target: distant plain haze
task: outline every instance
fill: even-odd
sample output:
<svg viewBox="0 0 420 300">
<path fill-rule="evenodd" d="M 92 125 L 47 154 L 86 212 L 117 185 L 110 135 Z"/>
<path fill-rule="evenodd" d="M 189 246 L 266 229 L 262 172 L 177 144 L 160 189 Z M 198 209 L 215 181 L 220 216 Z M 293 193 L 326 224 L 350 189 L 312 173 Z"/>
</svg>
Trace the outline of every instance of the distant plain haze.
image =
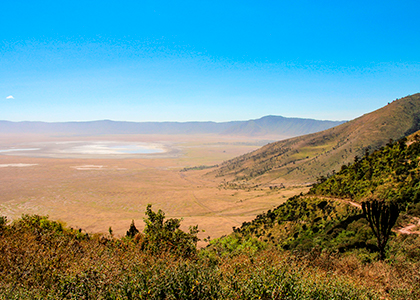
<svg viewBox="0 0 420 300">
<path fill-rule="evenodd" d="M 325 120 L 349 120 L 384 106 L 388 102 L 420 91 L 420 24 L 417 16 L 420 9 L 420 2 L 414 1 L 163 1 L 15 1 L 0 1 L 0 120 L 61 122 L 68 121 L 112 120 L 141 122 L 150 121 L 224 121 L 256 119 L 266 115 L 274 115 Z"/>
</svg>

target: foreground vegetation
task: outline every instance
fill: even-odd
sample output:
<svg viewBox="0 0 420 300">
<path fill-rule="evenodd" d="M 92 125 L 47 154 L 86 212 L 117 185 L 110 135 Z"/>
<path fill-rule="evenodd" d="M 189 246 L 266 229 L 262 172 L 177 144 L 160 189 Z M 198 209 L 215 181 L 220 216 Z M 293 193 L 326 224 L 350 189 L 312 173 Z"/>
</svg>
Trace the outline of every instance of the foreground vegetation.
<svg viewBox="0 0 420 300">
<path fill-rule="evenodd" d="M 222 248 L 215 246 L 200 250 L 190 247 L 196 240 L 196 231 L 193 227 L 188 234 L 178 229 L 179 220 L 171 219 L 164 221 L 162 212 L 154 212 L 148 207 L 145 232 L 117 239 L 110 236 L 92 235 L 68 228 L 59 223 L 37 215 L 25 215 L 20 219 L 8 224 L 6 218 L 1 218 L 0 235 L 0 299 L 379 299 L 384 296 L 391 299 L 418 299 L 420 287 L 418 275 L 419 266 L 418 253 L 412 253 L 412 257 L 408 258 L 406 249 L 402 250 L 405 254 L 395 252 L 386 262 L 372 261 L 367 262 L 354 253 L 343 254 L 314 247 L 309 251 L 291 251 L 265 245 L 260 241 L 256 243 L 245 243 L 242 249 Z M 417 238 L 406 236 L 393 242 L 393 248 L 398 243 L 406 248 L 419 246 Z"/>
<path fill-rule="evenodd" d="M 9 224 L 2 218 L 0 245 L 0 299 L 7 299 L 376 299 L 379 295 L 367 287 L 361 286 L 352 276 L 348 276 L 345 272 L 331 273 L 331 266 L 315 263 L 312 259 L 273 250 L 267 250 L 252 254 L 246 252 L 236 255 L 219 255 L 207 249 L 181 256 L 176 244 L 159 252 L 142 247 L 138 239 L 125 237 L 120 239 L 96 235 L 92 236 L 68 228 L 45 217 L 24 215 L 21 219 Z M 148 238 L 148 234 L 144 232 L 143 237 Z M 319 262 L 325 261 L 320 257 Z"/>
</svg>

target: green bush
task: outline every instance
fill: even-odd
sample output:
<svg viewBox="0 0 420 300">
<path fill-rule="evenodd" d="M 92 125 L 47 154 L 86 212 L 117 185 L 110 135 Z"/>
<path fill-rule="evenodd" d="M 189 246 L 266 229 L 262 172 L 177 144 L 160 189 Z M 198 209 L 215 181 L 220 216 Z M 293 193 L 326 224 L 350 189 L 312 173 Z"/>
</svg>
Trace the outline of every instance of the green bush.
<svg viewBox="0 0 420 300">
<path fill-rule="evenodd" d="M 181 221 L 180 219 L 173 219 L 173 218 L 165 220 L 165 215 L 163 211 L 159 210 L 156 212 L 152 211 L 150 203 L 146 210 L 146 217 L 144 220 L 146 224 L 141 244 L 141 249 L 148 251 L 155 254 L 165 252 L 169 252 L 184 257 L 190 257 L 196 255 L 196 247 L 198 240 L 197 234 L 199 233 L 198 226 L 192 226 L 189 228 L 189 232 L 185 232 L 180 229 Z"/>
</svg>

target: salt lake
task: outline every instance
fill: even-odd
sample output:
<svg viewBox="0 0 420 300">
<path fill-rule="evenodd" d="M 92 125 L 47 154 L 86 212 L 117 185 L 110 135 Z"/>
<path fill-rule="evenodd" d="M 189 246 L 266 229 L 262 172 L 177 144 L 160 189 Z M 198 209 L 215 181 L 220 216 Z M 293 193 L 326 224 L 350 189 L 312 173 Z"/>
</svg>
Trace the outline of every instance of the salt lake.
<svg viewBox="0 0 420 300">
<path fill-rule="evenodd" d="M 54 142 L 32 143 L 22 144 L 11 147 L 0 149 L 0 154 L 7 155 L 42 157 L 69 158 L 82 158 L 86 157 L 93 158 L 110 158 L 108 157 L 118 158 L 133 157 L 138 156 L 162 154 L 168 152 L 167 146 L 157 143 L 133 142 L 109 141 L 64 141 L 59 142 Z"/>
</svg>

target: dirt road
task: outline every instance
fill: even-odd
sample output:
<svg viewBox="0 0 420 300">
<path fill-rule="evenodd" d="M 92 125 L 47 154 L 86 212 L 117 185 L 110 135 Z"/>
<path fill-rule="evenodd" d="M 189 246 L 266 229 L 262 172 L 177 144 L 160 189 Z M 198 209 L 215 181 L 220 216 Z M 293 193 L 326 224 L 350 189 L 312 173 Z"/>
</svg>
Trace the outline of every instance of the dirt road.
<svg viewBox="0 0 420 300">
<path fill-rule="evenodd" d="M 415 223 L 411 223 L 403 227 L 393 229 L 394 232 L 397 232 L 403 234 L 420 234 L 420 231 L 413 231 L 416 227 L 420 227 L 420 218 L 415 217 L 411 220 L 416 222 Z M 351 201 L 351 199 L 344 198 L 340 198 L 321 196 L 312 196 L 308 198 L 319 198 L 327 200 L 332 200 L 346 203 L 351 205 L 359 209 L 363 209 L 362 208 L 361 204 Z"/>
</svg>

